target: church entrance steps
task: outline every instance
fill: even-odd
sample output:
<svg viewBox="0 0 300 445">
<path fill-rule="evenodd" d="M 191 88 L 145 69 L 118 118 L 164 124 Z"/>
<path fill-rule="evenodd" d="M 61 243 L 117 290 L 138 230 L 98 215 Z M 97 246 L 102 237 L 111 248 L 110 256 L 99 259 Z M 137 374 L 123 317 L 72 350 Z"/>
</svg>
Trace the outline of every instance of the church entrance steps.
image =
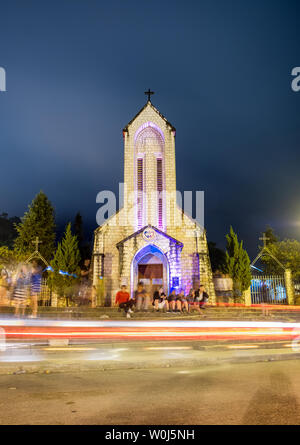
<svg viewBox="0 0 300 445">
<path fill-rule="evenodd" d="M 290 309 L 287 307 L 283 309 L 273 308 L 269 308 L 267 313 L 261 307 L 207 307 L 200 316 L 197 312 L 187 313 L 172 313 L 154 312 L 154 311 L 134 313 L 132 319 L 135 320 L 171 320 L 176 319 L 189 320 L 196 320 L 200 319 L 207 320 L 250 320 L 295 321 L 300 321 L 300 305 L 299 308 Z M 38 314 L 39 318 L 74 320 L 94 320 L 117 319 L 121 320 L 125 318 L 125 314 L 114 307 L 101 307 L 97 308 L 85 307 L 69 307 L 65 308 L 45 307 L 39 307 Z M 2 306 L 0 309 L 0 318 L 5 318 L 9 316 L 13 316 L 14 311 L 13 307 Z M 28 309 L 26 315 L 31 314 Z"/>
</svg>

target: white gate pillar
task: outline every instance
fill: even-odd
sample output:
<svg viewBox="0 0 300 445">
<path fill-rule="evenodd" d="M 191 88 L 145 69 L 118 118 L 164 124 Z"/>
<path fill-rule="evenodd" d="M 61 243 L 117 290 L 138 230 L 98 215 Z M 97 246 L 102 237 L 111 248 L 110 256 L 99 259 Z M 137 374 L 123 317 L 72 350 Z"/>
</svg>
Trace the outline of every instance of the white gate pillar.
<svg viewBox="0 0 300 445">
<path fill-rule="evenodd" d="M 57 294 L 53 291 L 52 290 L 51 303 L 51 307 L 57 307 L 58 301 L 58 299 Z"/>
<path fill-rule="evenodd" d="M 290 269 L 286 269 L 284 273 L 286 289 L 287 299 L 289 305 L 293 305 L 294 303 L 294 287 L 292 278 L 292 274 Z"/>
<path fill-rule="evenodd" d="M 248 286 L 250 287 L 243 292 L 243 297 L 245 306 L 251 306 L 251 286 Z"/>
</svg>

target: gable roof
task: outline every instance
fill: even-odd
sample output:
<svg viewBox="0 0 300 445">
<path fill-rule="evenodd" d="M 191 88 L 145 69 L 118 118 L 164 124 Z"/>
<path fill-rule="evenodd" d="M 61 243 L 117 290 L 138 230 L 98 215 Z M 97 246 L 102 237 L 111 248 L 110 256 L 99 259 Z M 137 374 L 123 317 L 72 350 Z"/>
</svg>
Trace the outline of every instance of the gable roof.
<svg viewBox="0 0 300 445">
<path fill-rule="evenodd" d="M 154 107 L 150 100 L 149 100 L 127 125 L 125 126 L 123 130 L 124 132 L 128 132 L 128 128 L 132 123 L 144 110 L 149 104 L 153 110 L 165 121 L 168 126 L 170 126 L 173 131 L 176 131 L 175 127 Z"/>
<path fill-rule="evenodd" d="M 127 237 L 116 244 L 117 249 L 119 246 L 127 241 L 132 238 L 135 237 L 144 231 L 147 227 L 151 227 L 153 229 L 158 233 L 170 239 L 180 246 L 183 247 L 183 243 L 177 240 L 169 235 L 165 232 L 162 231 L 154 226 L 150 225 L 147 225 Z"/>
</svg>

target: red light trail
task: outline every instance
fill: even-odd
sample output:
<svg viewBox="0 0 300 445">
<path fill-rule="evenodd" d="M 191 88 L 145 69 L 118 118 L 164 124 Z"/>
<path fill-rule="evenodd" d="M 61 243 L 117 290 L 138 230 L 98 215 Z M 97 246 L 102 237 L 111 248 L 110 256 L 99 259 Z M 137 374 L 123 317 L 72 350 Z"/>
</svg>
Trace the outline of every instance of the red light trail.
<svg viewBox="0 0 300 445">
<path fill-rule="evenodd" d="M 0 327 L 4 329 L 6 338 L 11 339 L 50 339 L 54 338 L 83 339 L 116 340 L 156 340 L 243 340 L 256 339 L 272 340 L 277 339 L 288 340 L 300 335 L 300 324 L 296 323 L 248 322 L 175 322 L 140 322 L 90 322 L 52 322 L 48 321 L 44 322 L 39 320 L 32 323 L 25 321 L 12 320 L 6 321 L 0 320 Z"/>
</svg>

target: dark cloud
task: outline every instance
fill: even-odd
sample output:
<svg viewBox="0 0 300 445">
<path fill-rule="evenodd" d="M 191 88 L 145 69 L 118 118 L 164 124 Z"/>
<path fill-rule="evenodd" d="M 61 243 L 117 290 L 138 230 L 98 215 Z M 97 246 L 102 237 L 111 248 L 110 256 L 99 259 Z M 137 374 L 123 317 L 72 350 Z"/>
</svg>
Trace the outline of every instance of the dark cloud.
<svg viewBox="0 0 300 445">
<path fill-rule="evenodd" d="M 298 202 L 300 157 L 299 153 L 300 135 L 299 125 L 300 95 L 291 91 L 291 68 L 300 65 L 299 46 L 300 34 L 298 1 L 155 1 L 150 2 L 127 1 L 17 1 L 1 2 L 0 29 L 0 63 L 7 71 L 7 93 L 0 93 L 1 200 L 0 211 L 7 211 L 11 215 L 22 215 L 33 196 L 42 188 L 53 202 L 61 220 L 72 219 L 79 209 L 92 228 L 97 207 L 94 199 L 99 190 L 108 188 L 117 191 L 117 182 L 123 180 L 123 150 L 121 129 L 145 103 L 144 90 L 150 87 L 154 89 L 153 103 L 177 129 L 177 183 L 180 190 L 205 190 L 206 204 L 205 219 L 209 238 L 222 243 L 230 224 L 238 230 L 251 254 L 255 254 L 258 235 L 268 223 L 277 228 L 281 236 L 299 237 L 300 208 Z"/>
</svg>

